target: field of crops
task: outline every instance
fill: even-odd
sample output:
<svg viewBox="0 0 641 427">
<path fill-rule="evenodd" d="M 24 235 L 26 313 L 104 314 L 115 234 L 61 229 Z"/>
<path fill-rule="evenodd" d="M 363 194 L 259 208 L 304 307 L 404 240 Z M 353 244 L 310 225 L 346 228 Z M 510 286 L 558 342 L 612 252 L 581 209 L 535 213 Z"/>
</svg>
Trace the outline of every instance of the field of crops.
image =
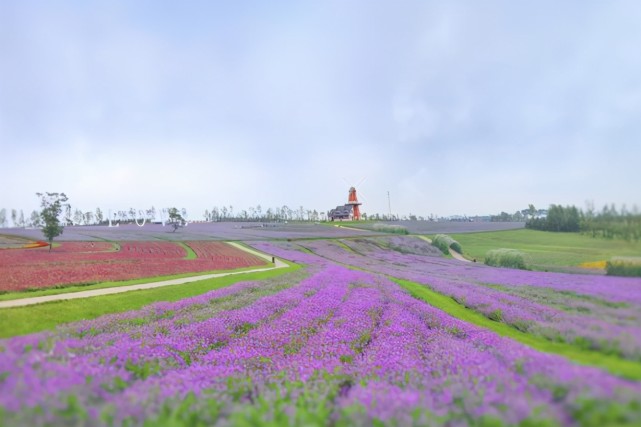
<svg viewBox="0 0 641 427">
<path fill-rule="evenodd" d="M 526 271 L 489 267 L 475 263 L 464 263 L 434 255 L 435 249 L 425 242 L 411 237 L 393 237 L 395 238 L 344 240 L 339 242 L 313 241 L 299 244 L 325 258 L 423 284 L 440 293 L 451 297 L 462 305 L 498 322 L 503 322 L 521 331 L 557 342 L 567 342 L 592 350 L 615 355 L 641 363 L 641 279 Z"/>
<path fill-rule="evenodd" d="M 196 254 L 195 259 L 189 259 L 186 247 L 173 242 L 127 241 L 120 243 L 96 242 L 64 242 L 50 251 L 48 247 L 19 249 L 0 249 L 0 292 L 6 292 L 45 288 L 63 285 L 108 282 L 177 274 L 218 270 L 224 270 L 264 265 L 264 261 L 257 257 L 221 242 L 207 241 L 188 242 L 184 244 Z"/>
<path fill-rule="evenodd" d="M 255 242 L 256 249 L 305 265 L 305 269 L 261 281 L 241 283 L 173 303 L 160 302 L 139 310 L 66 325 L 52 331 L 0 341 L 0 425 L 294 425 L 426 425 L 431 426 L 570 425 L 591 426 L 636 424 L 641 417 L 641 382 L 613 374 L 602 368 L 578 365 L 563 357 L 539 351 L 452 316 L 411 296 L 389 277 L 406 278 L 454 298 L 468 308 L 526 333 L 607 354 L 629 364 L 641 361 L 641 281 L 632 279 L 504 270 L 445 259 L 421 239 L 397 236 L 361 239 Z"/>
</svg>

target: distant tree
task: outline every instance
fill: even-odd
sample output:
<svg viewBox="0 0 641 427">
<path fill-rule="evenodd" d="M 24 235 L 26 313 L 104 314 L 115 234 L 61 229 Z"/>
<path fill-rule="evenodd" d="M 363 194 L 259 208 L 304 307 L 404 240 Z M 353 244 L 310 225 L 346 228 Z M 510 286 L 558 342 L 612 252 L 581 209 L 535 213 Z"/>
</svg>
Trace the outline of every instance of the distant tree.
<svg viewBox="0 0 641 427">
<path fill-rule="evenodd" d="M 32 227 L 39 228 L 41 225 L 41 218 L 39 212 L 35 210 L 31 212 L 29 224 Z"/>
<path fill-rule="evenodd" d="M 153 206 L 146 211 L 146 212 L 148 220 L 152 221 L 155 220 L 156 214 L 156 210 L 154 206 Z"/>
<path fill-rule="evenodd" d="M 67 204 L 68 198 L 64 193 L 37 193 L 36 194 L 41 200 L 41 205 L 42 209 L 40 213 L 40 217 L 44 223 L 42 230 L 45 237 L 49 243 L 49 250 L 51 250 L 53 239 L 62 234 L 64 228 L 59 219 L 63 209 L 68 207 L 70 211 L 70 206 Z"/>
<path fill-rule="evenodd" d="M 551 204 L 547 212 L 547 216 L 544 218 L 531 218 L 526 223 L 526 228 L 537 229 L 537 230 L 559 232 L 574 232 L 579 231 L 580 225 L 580 217 L 579 210 L 574 206 L 564 206 Z"/>
<path fill-rule="evenodd" d="M 84 216 L 81 210 L 77 208 L 74 210 L 73 217 L 73 223 L 74 225 L 78 225 L 82 224 L 84 217 Z"/>
<path fill-rule="evenodd" d="M 493 222 L 508 222 L 512 221 L 512 216 L 506 212 L 502 211 L 499 215 L 493 215 L 490 217 L 490 221 Z"/>
<path fill-rule="evenodd" d="M 65 224 L 71 224 L 73 223 L 72 218 L 72 209 L 69 203 L 64 206 L 65 212 Z"/>
<path fill-rule="evenodd" d="M 88 225 L 92 223 L 94 218 L 93 212 L 89 211 L 88 211 L 84 213 L 84 217 L 83 219 L 85 224 Z"/>
<path fill-rule="evenodd" d="M 7 209 L 4 208 L 0 209 L 0 227 L 6 227 L 7 218 L 6 217 L 6 210 Z"/>
<path fill-rule="evenodd" d="M 12 226 L 15 227 L 18 225 L 17 222 L 17 210 L 12 208 L 11 213 Z"/>
<path fill-rule="evenodd" d="M 98 224 L 102 223 L 103 219 L 103 213 L 102 211 L 98 206 L 95 211 L 95 219 Z"/>
<path fill-rule="evenodd" d="M 18 222 L 20 227 L 24 228 L 26 225 L 25 216 L 23 210 L 20 210 L 20 212 Z"/>
<path fill-rule="evenodd" d="M 179 228 L 184 226 L 186 222 L 185 220 L 177 208 L 173 207 L 167 210 L 169 219 L 168 224 L 173 227 L 173 233 Z"/>
</svg>

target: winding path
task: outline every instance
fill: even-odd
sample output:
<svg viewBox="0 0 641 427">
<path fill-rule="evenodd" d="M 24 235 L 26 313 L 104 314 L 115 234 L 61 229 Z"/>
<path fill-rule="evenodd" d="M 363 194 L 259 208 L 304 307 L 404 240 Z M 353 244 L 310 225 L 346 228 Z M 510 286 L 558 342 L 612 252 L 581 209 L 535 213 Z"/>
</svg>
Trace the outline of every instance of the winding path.
<svg viewBox="0 0 641 427">
<path fill-rule="evenodd" d="M 454 259 L 465 262 L 473 262 L 463 257 L 463 255 L 451 248 L 449 248 L 450 256 L 451 254 Z M 433 241 L 429 238 L 424 236 L 417 236 L 431 244 L 432 242 Z"/>
<path fill-rule="evenodd" d="M 221 273 L 217 273 L 160 281 L 156 282 L 84 291 L 19 299 L 4 301 L 0 301 L 0 308 L 20 307 L 54 301 L 67 300 L 114 294 L 137 290 L 142 290 L 156 288 L 166 286 L 177 285 L 231 275 L 236 275 L 270 270 L 287 267 L 289 265 L 274 257 L 274 265 L 266 268 L 260 268 L 249 270 Z M 264 259 L 271 263 L 272 257 L 234 242 L 226 242 L 230 245 Z"/>
</svg>

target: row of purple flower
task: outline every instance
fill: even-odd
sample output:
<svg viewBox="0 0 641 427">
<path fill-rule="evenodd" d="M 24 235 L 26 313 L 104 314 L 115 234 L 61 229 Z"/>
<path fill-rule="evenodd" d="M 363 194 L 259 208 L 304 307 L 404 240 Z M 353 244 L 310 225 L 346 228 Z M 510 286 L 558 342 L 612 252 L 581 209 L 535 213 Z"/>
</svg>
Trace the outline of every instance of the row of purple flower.
<svg viewBox="0 0 641 427">
<path fill-rule="evenodd" d="M 526 332 L 553 340 L 570 342 L 599 351 L 616 354 L 627 359 L 641 361 L 641 279 L 602 276 L 536 272 L 488 267 L 480 264 L 464 263 L 439 256 L 422 255 L 415 252 L 428 252 L 416 247 L 415 237 L 394 237 L 392 246 L 401 250 L 389 250 L 385 248 L 391 244 L 386 238 L 333 241 L 326 240 L 308 241 L 300 244 L 317 254 L 328 259 L 427 285 L 438 292 L 450 296 L 462 304 L 495 320 L 504 322 Z"/>
</svg>

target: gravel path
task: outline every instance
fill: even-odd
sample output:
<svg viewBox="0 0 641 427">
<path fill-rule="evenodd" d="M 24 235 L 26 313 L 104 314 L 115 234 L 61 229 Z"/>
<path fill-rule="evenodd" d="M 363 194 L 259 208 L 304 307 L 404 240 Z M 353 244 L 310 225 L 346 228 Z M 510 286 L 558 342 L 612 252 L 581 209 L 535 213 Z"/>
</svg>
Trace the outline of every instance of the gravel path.
<svg viewBox="0 0 641 427">
<path fill-rule="evenodd" d="M 287 264 L 274 257 L 274 265 L 271 267 L 254 269 L 243 271 L 209 274 L 142 284 L 84 291 L 54 295 L 27 298 L 5 301 L 0 301 L 0 309 L 5 308 L 25 306 L 54 301 L 67 300 L 114 294 L 137 290 L 151 289 L 165 286 L 178 285 L 203 280 L 231 275 L 236 275 L 287 267 Z M 264 259 L 271 263 L 273 257 L 254 250 L 233 242 L 228 242 L 228 244 Z"/>
<path fill-rule="evenodd" d="M 465 262 L 473 262 L 465 258 L 461 254 L 454 250 L 455 249 L 450 248 L 450 253 L 454 259 Z M 424 236 L 418 236 L 422 239 L 426 241 L 431 244 L 432 242 L 433 241 L 429 238 Z"/>
</svg>

